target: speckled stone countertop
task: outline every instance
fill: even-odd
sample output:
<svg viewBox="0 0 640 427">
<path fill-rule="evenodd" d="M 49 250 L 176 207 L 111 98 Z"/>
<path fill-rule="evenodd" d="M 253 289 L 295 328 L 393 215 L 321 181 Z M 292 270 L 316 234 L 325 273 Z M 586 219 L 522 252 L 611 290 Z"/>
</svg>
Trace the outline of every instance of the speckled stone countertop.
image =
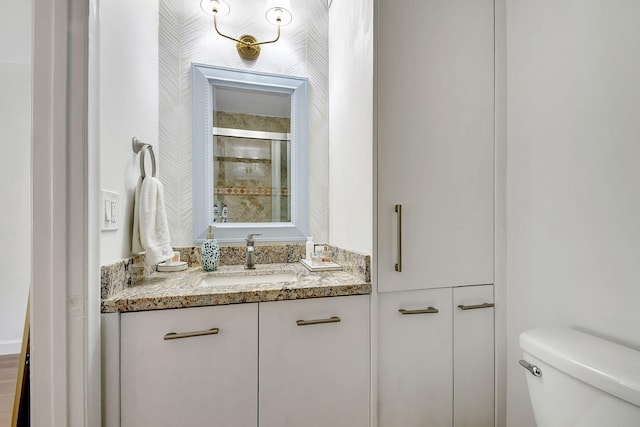
<svg viewBox="0 0 640 427">
<path fill-rule="evenodd" d="M 371 294 L 371 283 L 344 271 L 311 272 L 299 263 L 285 263 L 283 264 L 257 264 L 255 270 L 245 270 L 243 265 L 222 266 L 215 272 L 204 272 L 199 264 L 181 272 L 156 272 L 141 281 L 122 290 L 102 300 L 102 313 L 139 311 L 256 302 L 367 294 Z M 296 281 L 224 285 L 215 285 L 215 277 L 242 276 L 252 276 L 279 273 L 294 273 L 297 277 Z M 210 286 L 204 283 L 203 279 L 211 280 L 214 285 Z"/>
</svg>

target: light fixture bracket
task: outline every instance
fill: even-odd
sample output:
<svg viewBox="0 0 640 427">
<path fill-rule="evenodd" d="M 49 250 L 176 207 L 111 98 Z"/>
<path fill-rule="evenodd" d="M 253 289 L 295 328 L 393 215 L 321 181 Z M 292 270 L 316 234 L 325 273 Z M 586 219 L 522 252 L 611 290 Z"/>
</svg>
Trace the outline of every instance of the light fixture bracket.
<svg viewBox="0 0 640 427">
<path fill-rule="evenodd" d="M 261 49 L 255 37 L 251 35 L 242 35 L 239 40 L 236 44 L 236 48 L 239 55 L 242 59 L 249 60 L 256 60 L 260 53 Z"/>
</svg>

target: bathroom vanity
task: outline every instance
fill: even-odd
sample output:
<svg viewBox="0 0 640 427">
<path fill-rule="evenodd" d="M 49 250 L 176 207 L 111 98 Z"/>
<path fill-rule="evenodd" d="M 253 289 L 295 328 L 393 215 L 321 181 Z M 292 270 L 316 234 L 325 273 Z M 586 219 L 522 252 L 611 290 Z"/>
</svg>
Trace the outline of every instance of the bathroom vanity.
<svg viewBox="0 0 640 427">
<path fill-rule="evenodd" d="M 106 425 L 136 426 L 213 425 L 241 427 L 246 426 L 369 426 L 370 369 L 369 354 L 369 305 L 370 283 L 346 271 L 310 272 L 298 263 L 257 265 L 255 270 L 244 270 L 242 265 L 222 266 L 215 272 L 203 272 L 199 265 L 178 273 L 153 273 L 147 278 L 103 300 L 103 314 L 105 357 L 110 357 L 104 372 L 119 372 L 117 387 L 111 377 L 111 390 L 105 390 L 104 400 L 111 413 L 120 413 Z"/>
</svg>

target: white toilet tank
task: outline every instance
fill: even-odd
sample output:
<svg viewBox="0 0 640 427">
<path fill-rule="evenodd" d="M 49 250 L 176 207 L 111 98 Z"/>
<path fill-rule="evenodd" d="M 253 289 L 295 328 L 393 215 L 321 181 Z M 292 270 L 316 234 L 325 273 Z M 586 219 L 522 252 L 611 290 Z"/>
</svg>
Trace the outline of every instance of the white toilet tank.
<svg viewBox="0 0 640 427">
<path fill-rule="evenodd" d="M 531 400 L 538 427 L 640 427 L 640 352 L 630 348 L 581 332 L 567 328 L 541 328 L 525 331 L 520 336 L 520 346 L 523 351 L 523 359 L 519 363 L 530 371 L 525 371 Z"/>
</svg>

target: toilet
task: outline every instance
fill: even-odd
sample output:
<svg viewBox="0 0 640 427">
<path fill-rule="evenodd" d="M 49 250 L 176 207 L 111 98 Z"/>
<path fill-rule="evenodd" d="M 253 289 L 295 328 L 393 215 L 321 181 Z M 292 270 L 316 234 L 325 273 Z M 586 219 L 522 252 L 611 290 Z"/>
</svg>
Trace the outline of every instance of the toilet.
<svg viewBox="0 0 640 427">
<path fill-rule="evenodd" d="M 520 361 L 526 375 L 529 392 L 536 421 L 538 427 L 640 427 L 640 352 L 625 346 L 569 328 L 540 328 L 526 331 L 520 334 L 520 346 L 523 355 Z"/>
</svg>

